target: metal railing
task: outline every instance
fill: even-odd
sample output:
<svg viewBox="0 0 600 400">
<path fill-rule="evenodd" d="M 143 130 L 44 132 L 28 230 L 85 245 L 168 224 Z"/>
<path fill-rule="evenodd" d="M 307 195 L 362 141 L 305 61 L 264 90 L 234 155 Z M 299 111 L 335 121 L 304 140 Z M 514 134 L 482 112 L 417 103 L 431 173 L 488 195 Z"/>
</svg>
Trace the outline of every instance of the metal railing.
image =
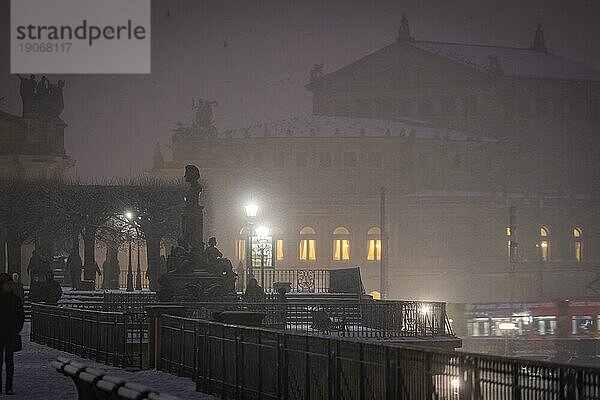
<svg viewBox="0 0 600 400">
<path fill-rule="evenodd" d="M 114 312 L 68 307 L 62 307 L 32 303 L 31 341 L 86 358 L 107 364 L 123 367 L 133 367 L 142 368 L 147 350 L 148 330 L 146 315 L 142 313 Z"/>
<path fill-rule="evenodd" d="M 124 290 L 127 286 L 127 278 L 128 270 L 120 270 L 119 275 L 119 288 Z M 146 270 L 142 270 L 140 278 L 142 286 L 142 289 L 149 289 L 149 281 L 146 275 Z M 102 283 L 105 275 L 100 276 L 96 275 L 95 282 L 96 288 L 102 288 Z M 132 279 L 132 284 L 135 286 L 136 279 L 138 274 L 134 268 Z"/>
<path fill-rule="evenodd" d="M 469 400 L 498 399 L 523 400 L 527 399 L 600 400 L 600 370 L 566 365 L 403 346 L 386 342 L 369 342 L 278 331 L 270 329 L 243 327 L 168 315 L 161 315 L 161 342 L 158 368 L 169 373 L 196 379 L 198 391 L 233 399 L 259 398 L 264 399 L 388 399 L 417 400 L 424 399 Z"/>
<path fill-rule="evenodd" d="M 429 337 L 452 336 L 453 332 L 447 320 L 445 303 L 437 302 L 391 301 L 372 301 L 336 302 L 330 301 L 321 303 L 293 302 L 278 302 L 273 297 L 266 301 L 258 303 L 238 302 L 213 302 L 177 303 L 187 309 L 186 315 L 192 318 L 212 320 L 214 313 L 226 311 L 250 311 L 264 313 L 263 325 L 277 329 L 302 331 L 339 336 L 388 339 L 408 337 Z M 128 295 L 105 298 L 105 302 L 65 302 L 60 304 L 61 307 L 110 312 L 124 312 L 143 315 L 145 307 L 149 305 L 160 305 L 161 303 L 152 302 L 153 296 L 134 296 Z"/>
<path fill-rule="evenodd" d="M 281 269 L 265 268 L 265 285 L 262 284 L 260 269 L 255 267 L 253 273 L 259 284 L 267 291 L 273 290 L 273 282 L 290 282 L 292 292 L 315 293 L 327 293 L 329 290 L 329 270 L 323 269 L 310 269 L 306 270 L 300 269 Z M 119 289 L 125 289 L 127 285 L 127 270 L 121 270 L 119 274 Z M 149 281 L 146 275 L 146 270 L 141 270 L 141 277 L 142 289 L 149 289 Z M 97 288 L 102 288 L 103 276 L 96 276 L 95 283 Z M 132 280 L 134 287 L 137 276 L 137 273 L 134 269 Z"/>
<path fill-rule="evenodd" d="M 284 330 L 293 330 L 350 337 L 380 338 L 452 336 L 453 332 L 447 323 L 445 303 L 433 302 L 391 301 L 366 301 L 362 302 L 330 302 L 319 304 L 292 302 L 234 303 L 186 303 L 187 315 L 192 318 L 211 320 L 214 312 L 231 311 L 251 311 L 265 313 L 263 325 Z"/>
<path fill-rule="evenodd" d="M 260 268 L 253 268 L 253 276 L 257 279 L 258 283 L 266 291 L 273 291 L 273 283 L 278 282 L 290 282 L 292 292 L 313 293 L 327 293 L 329 290 L 330 277 L 329 270 L 321 269 L 308 270 L 306 269 L 287 269 L 285 270 L 281 269 L 265 268 L 264 275 L 265 273 L 264 285 L 261 279 L 261 275 Z"/>
</svg>

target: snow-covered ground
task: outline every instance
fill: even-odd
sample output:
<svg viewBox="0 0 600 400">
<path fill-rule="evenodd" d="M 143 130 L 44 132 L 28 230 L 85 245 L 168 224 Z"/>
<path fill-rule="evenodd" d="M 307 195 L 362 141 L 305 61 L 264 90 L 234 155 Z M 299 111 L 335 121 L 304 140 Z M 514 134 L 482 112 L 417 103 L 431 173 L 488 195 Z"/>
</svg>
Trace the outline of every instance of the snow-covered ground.
<svg viewBox="0 0 600 400">
<path fill-rule="evenodd" d="M 15 380 L 14 384 L 15 396 L 0 396 L 7 399 L 48 400 L 57 399 L 64 400 L 77 399 L 77 393 L 72 380 L 56 371 L 50 364 L 59 356 L 66 357 L 104 371 L 111 375 L 124 378 L 130 381 L 135 382 L 178 397 L 182 399 L 212 400 L 217 398 L 195 391 L 195 384 L 191 379 L 177 377 L 166 373 L 153 370 L 134 372 L 128 372 L 118 368 L 104 365 L 41 345 L 29 342 L 29 334 L 30 324 L 26 323 L 21 334 L 23 338 L 23 350 L 15 354 Z"/>
</svg>

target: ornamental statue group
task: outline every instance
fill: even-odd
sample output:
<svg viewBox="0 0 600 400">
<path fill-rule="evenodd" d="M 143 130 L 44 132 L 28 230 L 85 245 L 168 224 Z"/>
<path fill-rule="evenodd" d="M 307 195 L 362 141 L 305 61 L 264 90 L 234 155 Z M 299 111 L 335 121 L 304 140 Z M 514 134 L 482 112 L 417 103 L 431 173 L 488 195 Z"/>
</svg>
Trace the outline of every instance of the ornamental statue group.
<svg viewBox="0 0 600 400">
<path fill-rule="evenodd" d="M 59 80 L 55 83 L 51 83 L 44 75 L 38 82 L 33 74 L 27 77 L 18 74 L 20 81 L 20 94 L 22 102 L 23 117 L 39 116 L 44 117 L 59 117 L 64 108 L 63 94 L 64 80 Z"/>
</svg>

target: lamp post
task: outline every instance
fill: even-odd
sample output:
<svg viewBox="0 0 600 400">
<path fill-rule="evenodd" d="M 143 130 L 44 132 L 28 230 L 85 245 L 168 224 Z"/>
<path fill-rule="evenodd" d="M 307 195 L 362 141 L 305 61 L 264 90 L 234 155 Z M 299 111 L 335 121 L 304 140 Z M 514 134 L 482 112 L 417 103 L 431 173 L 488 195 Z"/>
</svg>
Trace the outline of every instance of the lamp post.
<svg viewBox="0 0 600 400">
<path fill-rule="evenodd" d="M 509 338 L 510 333 L 516 329 L 517 329 L 516 324 L 512 322 L 502 322 L 498 324 L 498 328 L 503 332 L 505 337 L 504 356 L 508 356 Z"/>
<path fill-rule="evenodd" d="M 140 255 L 140 241 L 139 236 L 138 234 L 137 247 L 137 268 L 136 272 L 135 289 L 141 291 L 142 289 L 142 278 L 141 274 Z"/>
<path fill-rule="evenodd" d="M 253 221 L 257 214 L 258 210 L 258 206 L 254 203 L 249 203 L 244 207 L 246 214 L 248 226 L 247 246 L 246 263 L 246 282 L 253 275 L 252 270 L 252 231 Z"/>
<path fill-rule="evenodd" d="M 256 233 L 259 243 L 259 248 L 261 256 L 261 285 L 265 290 L 265 268 L 264 270 L 265 264 L 265 250 L 269 249 L 268 236 L 269 238 L 269 228 L 262 226 L 256 229 Z"/>
<path fill-rule="evenodd" d="M 132 256 L 132 241 L 130 236 L 128 234 L 128 269 L 127 273 L 126 292 L 130 292 L 134 290 L 133 283 Z M 133 222 L 134 214 L 130 211 L 125 211 L 124 215 L 129 223 L 132 224 Z"/>
</svg>

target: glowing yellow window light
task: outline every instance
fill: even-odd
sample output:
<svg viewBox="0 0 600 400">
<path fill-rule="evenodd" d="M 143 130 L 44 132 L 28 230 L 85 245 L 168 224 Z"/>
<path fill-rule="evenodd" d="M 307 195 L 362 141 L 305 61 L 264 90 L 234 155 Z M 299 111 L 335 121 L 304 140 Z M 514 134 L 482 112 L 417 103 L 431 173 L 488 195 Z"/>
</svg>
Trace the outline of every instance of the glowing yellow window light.
<svg viewBox="0 0 600 400">
<path fill-rule="evenodd" d="M 277 239 L 276 242 L 276 260 L 280 261 L 284 260 L 284 256 L 283 241 L 282 239 Z"/>
</svg>

